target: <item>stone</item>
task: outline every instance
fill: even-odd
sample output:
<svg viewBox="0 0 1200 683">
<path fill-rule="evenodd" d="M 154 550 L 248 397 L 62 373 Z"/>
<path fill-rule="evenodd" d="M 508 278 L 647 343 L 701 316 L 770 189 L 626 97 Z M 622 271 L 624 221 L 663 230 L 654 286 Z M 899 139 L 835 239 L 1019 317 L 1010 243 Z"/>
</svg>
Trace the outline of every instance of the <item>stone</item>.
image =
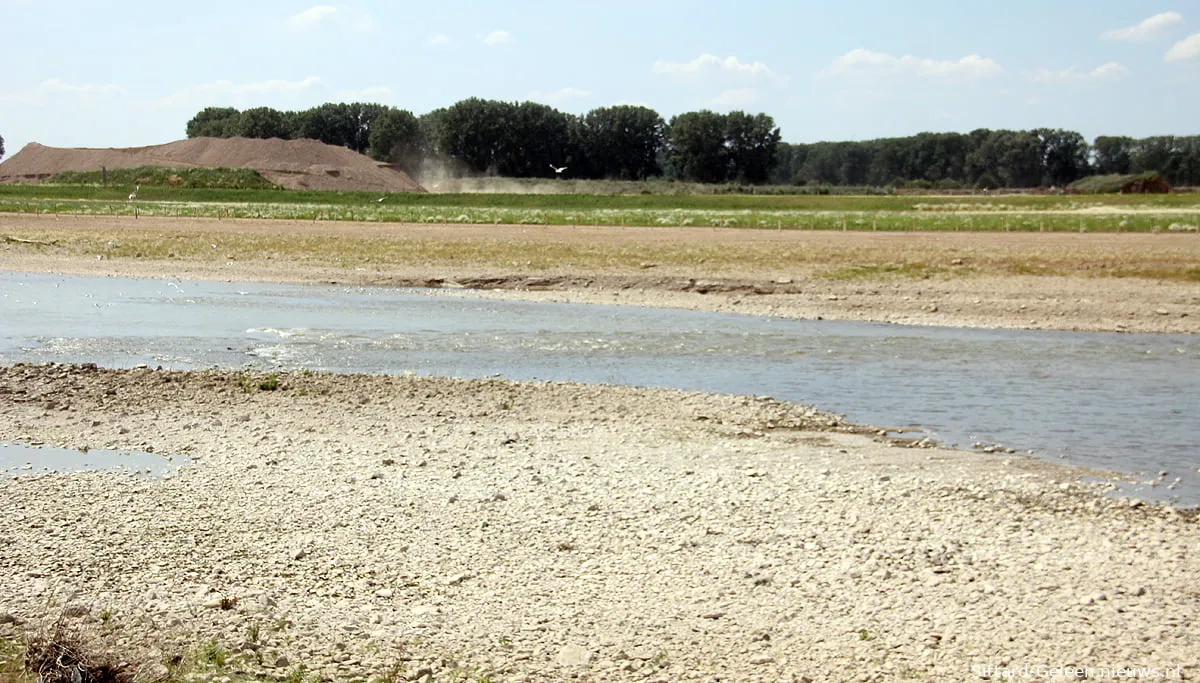
<svg viewBox="0 0 1200 683">
<path fill-rule="evenodd" d="M 593 656 L 591 651 L 581 646 L 572 644 L 569 644 L 562 647 L 555 656 L 555 660 L 560 666 L 571 667 L 581 667 L 589 665 Z"/>
<path fill-rule="evenodd" d="M 634 660 L 646 661 L 652 659 L 654 655 L 653 651 L 645 647 L 635 647 L 626 652 L 625 654 L 627 658 Z"/>
</svg>

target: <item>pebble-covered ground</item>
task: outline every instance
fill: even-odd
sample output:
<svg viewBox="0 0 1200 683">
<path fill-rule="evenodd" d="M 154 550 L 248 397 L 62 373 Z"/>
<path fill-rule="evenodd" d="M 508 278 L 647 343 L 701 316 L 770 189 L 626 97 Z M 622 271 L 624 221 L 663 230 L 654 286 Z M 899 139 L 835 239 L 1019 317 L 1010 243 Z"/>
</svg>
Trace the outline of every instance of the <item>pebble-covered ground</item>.
<svg viewBox="0 0 1200 683">
<path fill-rule="evenodd" d="M 143 449 L 192 461 L 161 480 L 112 473 L 8 474 L 0 478 L 0 637 L 62 616 L 93 629 L 151 677 L 168 673 L 165 664 L 207 646 L 228 653 L 226 669 L 283 678 L 300 670 L 332 681 L 378 676 L 404 680 L 533 681 L 787 681 L 980 680 L 990 667 L 1067 666 L 1171 666 L 1180 677 L 1200 678 L 1200 530 L 1190 514 L 1100 497 L 1072 471 L 1020 457 L 901 446 L 812 410 L 763 398 L 714 396 L 659 390 L 404 377 L 281 374 L 276 388 L 262 375 L 21 365 L 0 369 L 0 438 L 70 447 Z"/>
</svg>

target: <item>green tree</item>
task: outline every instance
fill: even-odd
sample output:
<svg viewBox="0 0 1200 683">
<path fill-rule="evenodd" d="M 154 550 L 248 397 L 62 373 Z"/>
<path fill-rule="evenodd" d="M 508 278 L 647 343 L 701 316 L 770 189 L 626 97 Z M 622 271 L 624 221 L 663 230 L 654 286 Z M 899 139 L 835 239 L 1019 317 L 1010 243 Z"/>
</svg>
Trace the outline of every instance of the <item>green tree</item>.
<svg viewBox="0 0 1200 683">
<path fill-rule="evenodd" d="M 377 160 L 396 164 L 409 173 L 415 173 L 419 168 L 426 151 L 425 142 L 418 119 L 410 111 L 391 108 L 372 120 L 370 128 L 369 141 L 370 156 Z"/>
<path fill-rule="evenodd" d="M 431 135 L 430 140 L 437 152 L 461 164 L 468 172 L 483 173 L 495 170 L 497 153 L 505 134 L 505 128 L 513 106 L 506 103 L 476 98 L 470 98 L 426 115 Z"/>
<path fill-rule="evenodd" d="M 230 137 L 236 134 L 236 127 L 241 114 L 237 109 L 230 107 L 208 107 L 196 114 L 186 125 L 186 137 Z"/>
<path fill-rule="evenodd" d="M 346 147 L 354 149 L 358 141 L 358 117 L 346 103 L 326 103 L 298 113 L 292 137 L 318 140 L 327 144 Z"/>
<path fill-rule="evenodd" d="M 671 119 L 668 129 L 668 155 L 675 170 L 683 179 L 708 183 L 721 183 L 729 180 L 730 160 L 725 135 L 725 116 L 708 110 L 679 114 Z"/>
<path fill-rule="evenodd" d="M 367 154 L 370 147 L 370 135 L 375 121 L 393 109 L 385 105 L 374 103 L 352 103 L 346 106 L 345 115 L 349 118 L 348 129 L 352 130 L 347 146 L 360 153 Z"/>
<path fill-rule="evenodd" d="M 569 120 L 567 115 L 547 105 L 531 102 L 523 102 L 515 105 L 503 104 L 498 109 L 503 122 L 495 150 L 494 163 L 496 172 L 506 177 L 551 177 L 556 175 L 551 166 L 570 165 Z"/>
<path fill-rule="evenodd" d="M 1173 184 L 1178 182 L 1176 171 L 1181 157 L 1176 146 L 1176 138 L 1172 136 L 1155 136 L 1135 141 L 1131 151 L 1131 170 L 1135 173 L 1157 171 Z"/>
<path fill-rule="evenodd" d="M 975 131 L 969 136 L 976 141 L 974 149 L 968 153 L 965 164 L 966 179 L 969 184 L 975 184 L 986 172 L 1003 187 L 1012 188 L 1035 187 L 1042 183 L 1045 172 L 1042 154 L 1042 140 L 1037 134 L 1027 131 L 996 130 L 987 132 Z"/>
<path fill-rule="evenodd" d="M 243 111 L 232 126 L 233 134 L 244 137 L 265 139 L 270 138 L 276 138 L 289 139 L 291 132 L 286 115 L 282 112 L 269 107 L 259 107 Z"/>
<path fill-rule="evenodd" d="M 1095 139 L 1092 147 L 1094 155 L 1094 169 L 1096 173 L 1104 175 L 1113 174 L 1126 174 L 1130 172 L 1131 166 L 1131 152 L 1133 145 L 1133 138 L 1117 136 L 1100 136 Z"/>
<path fill-rule="evenodd" d="M 800 177 L 806 182 L 832 185 L 841 184 L 842 158 L 842 149 L 844 145 L 840 143 L 820 142 L 805 146 L 804 160 L 799 172 Z"/>
<path fill-rule="evenodd" d="M 2 136 L 0 136 L 0 159 L 3 159 L 5 152 L 4 144 L 4 140 Z"/>
<path fill-rule="evenodd" d="M 1082 135 L 1076 132 L 1059 129 L 1039 129 L 1032 132 L 1040 138 L 1039 150 L 1044 170 L 1043 183 L 1053 185 L 1064 186 L 1087 175 L 1089 171 L 1089 147 Z"/>
<path fill-rule="evenodd" d="M 638 180 L 662 174 L 658 158 L 665 141 L 665 122 L 655 110 L 639 106 L 622 105 L 593 109 L 583 117 L 580 139 L 588 165 L 588 176 L 627 180 Z"/>
<path fill-rule="evenodd" d="M 725 116 L 725 144 L 730 165 L 727 177 L 739 182 L 756 184 L 766 182 L 776 162 L 778 146 L 781 137 L 779 128 L 775 126 L 773 118 L 763 113 L 752 116 L 741 111 L 733 111 Z"/>
<path fill-rule="evenodd" d="M 856 142 L 838 143 L 841 148 L 839 156 L 840 166 L 837 178 L 838 184 L 846 186 L 859 186 L 867 184 L 872 162 L 871 151 L 867 145 Z"/>
</svg>

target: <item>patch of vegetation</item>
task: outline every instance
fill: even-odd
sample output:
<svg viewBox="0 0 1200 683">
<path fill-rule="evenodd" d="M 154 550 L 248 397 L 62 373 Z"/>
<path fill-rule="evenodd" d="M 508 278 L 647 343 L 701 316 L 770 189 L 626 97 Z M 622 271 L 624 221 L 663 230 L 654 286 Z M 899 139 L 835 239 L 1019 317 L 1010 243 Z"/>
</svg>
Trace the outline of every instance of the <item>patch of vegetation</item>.
<svg viewBox="0 0 1200 683">
<path fill-rule="evenodd" d="M 180 167 L 142 166 L 130 168 L 116 168 L 103 171 L 65 171 L 57 174 L 47 180 L 47 184 L 58 185 L 85 185 L 115 187 L 121 189 L 137 186 L 178 188 L 183 189 L 214 188 L 244 190 L 251 189 L 278 189 L 277 185 L 270 182 L 255 169 L 219 167 Z"/>
<path fill-rule="evenodd" d="M 1158 172 L 1149 171 L 1138 174 L 1114 174 L 1089 176 L 1071 183 L 1068 187 L 1079 192 L 1091 194 L 1114 194 L 1123 192 L 1129 188 L 1141 184 L 1166 189 L 1166 184 Z"/>
<path fill-rule="evenodd" d="M 264 378 L 259 378 L 248 372 L 243 372 L 237 376 L 237 385 L 243 393 L 251 393 L 255 391 L 277 391 L 280 387 L 280 382 L 278 373 L 271 373 Z M 222 609 L 232 609 L 233 603 L 228 608 L 222 603 Z"/>
<path fill-rule="evenodd" d="M 99 651 L 88 642 L 82 633 L 59 619 L 44 632 L 37 632 L 26 637 L 23 656 L 23 674 L 33 677 L 40 683 L 131 683 L 135 680 L 135 670 L 109 653 Z"/>
<path fill-rule="evenodd" d="M 594 223 L 616 224 L 625 212 L 631 220 L 640 212 L 655 218 L 675 212 L 800 212 L 805 214 L 872 212 L 896 213 L 942 211 L 977 211 L 1017 213 L 1070 210 L 1101 206 L 1129 206 L 1141 209 L 1195 207 L 1200 213 L 1200 194 L 1174 193 L 1167 195 L 1101 195 L 1088 197 L 1052 195 L 930 196 L 908 195 L 780 194 L 733 192 L 734 186 L 703 186 L 674 183 L 648 184 L 645 191 L 630 193 L 574 192 L 554 193 L 523 192 L 524 183 L 500 178 L 511 186 L 509 192 L 417 193 L 391 193 L 383 203 L 376 192 L 190 187 L 142 186 L 137 201 L 144 215 L 187 215 L 335 220 L 361 220 L 427 222 L 541 222 L 533 212 L 545 212 L 553 224 Z M 126 197 L 136 182 L 115 186 L 110 178 L 110 185 L 0 185 L 0 210 L 44 213 L 133 214 Z M 785 227 L 798 227 L 810 221 L 785 221 Z M 777 227 L 770 215 L 761 227 Z M 454 220 L 465 212 L 471 220 Z M 730 191 L 714 191 L 712 187 L 728 187 Z M 870 221 L 857 229 L 872 229 Z M 655 225 L 654 221 L 626 225 Z M 749 221 L 734 224 L 750 227 Z M 910 229 L 911 220 L 900 229 Z"/>
<path fill-rule="evenodd" d="M 824 272 L 823 277 L 833 280 L 874 280 L 891 277 L 917 279 L 930 277 L 934 275 L 949 273 L 945 268 L 924 263 L 907 263 L 859 264 L 834 268 Z"/>
</svg>

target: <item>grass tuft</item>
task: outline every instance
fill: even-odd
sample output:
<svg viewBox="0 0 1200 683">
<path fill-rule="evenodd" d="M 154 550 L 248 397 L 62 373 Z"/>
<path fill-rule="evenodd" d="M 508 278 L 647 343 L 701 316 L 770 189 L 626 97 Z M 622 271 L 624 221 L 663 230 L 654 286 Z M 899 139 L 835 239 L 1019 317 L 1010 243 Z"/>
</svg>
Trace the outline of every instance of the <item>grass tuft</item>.
<svg viewBox="0 0 1200 683">
<path fill-rule="evenodd" d="M 24 670 L 41 683 L 132 683 L 135 679 L 135 672 L 128 666 L 120 662 L 110 653 L 98 651 L 86 638 L 82 632 L 68 625 L 61 618 L 44 631 L 28 636 L 24 654 Z"/>
</svg>

